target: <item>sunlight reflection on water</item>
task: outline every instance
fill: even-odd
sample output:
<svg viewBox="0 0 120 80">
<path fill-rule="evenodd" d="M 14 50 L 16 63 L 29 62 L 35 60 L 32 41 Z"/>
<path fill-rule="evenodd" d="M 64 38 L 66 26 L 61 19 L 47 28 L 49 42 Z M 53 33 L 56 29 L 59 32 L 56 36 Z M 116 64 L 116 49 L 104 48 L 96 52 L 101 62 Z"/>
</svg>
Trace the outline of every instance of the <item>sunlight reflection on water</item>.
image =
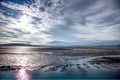
<svg viewBox="0 0 120 80">
<path fill-rule="evenodd" d="M 18 57 L 15 58 L 17 58 L 16 61 L 18 65 L 26 66 L 28 63 L 28 61 L 31 59 L 27 56 L 22 56 Z"/>
<path fill-rule="evenodd" d="M 30 80 L 30 76 L 24 68 L 21 68 L 21 69 L 17 71 L 16 76 L 16 80 Z"/>
</svg>

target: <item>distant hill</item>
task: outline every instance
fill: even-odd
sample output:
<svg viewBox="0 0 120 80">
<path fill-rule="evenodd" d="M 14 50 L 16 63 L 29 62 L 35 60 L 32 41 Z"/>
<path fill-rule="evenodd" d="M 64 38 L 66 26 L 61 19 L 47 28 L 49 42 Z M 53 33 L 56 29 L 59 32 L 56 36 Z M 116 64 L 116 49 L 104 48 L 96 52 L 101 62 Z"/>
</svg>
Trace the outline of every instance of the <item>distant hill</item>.
<svg viewBox="0 0 120 80">
<path fill-rule="evenodd" d="M 10 43 L 8 44 L 0 44 L 0 46 L 35 46 L 30 44 L 17 43 Z"/>
<path fill-rule="evenodd" d="M 46 46 L 120 46 L 120 42 L 109 42 L 111 41 L 107 42 L 72 42 L 58 41 L 52 41 L 54 42 L 50 42 L 46 44 L 41 45 L 37 44 L 39 45 L 29 44 L 25 43 L 27 44 L 23 43 L 14 43 L 4 44 L 0 44 L 0 46 L 41 46 L 39 47 Z"/>
</svg>

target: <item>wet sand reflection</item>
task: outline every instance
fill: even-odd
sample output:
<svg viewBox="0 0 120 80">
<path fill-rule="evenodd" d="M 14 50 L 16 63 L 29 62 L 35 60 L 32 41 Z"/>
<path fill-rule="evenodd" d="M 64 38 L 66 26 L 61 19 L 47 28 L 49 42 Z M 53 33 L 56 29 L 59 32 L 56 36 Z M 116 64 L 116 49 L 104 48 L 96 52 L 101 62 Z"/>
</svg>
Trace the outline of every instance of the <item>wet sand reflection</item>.
<svg viewBox="0 0 120 80">
<path fill-rule="evenodd" d="M 16 76 L 16 80 L 30 80 L 30 76 L 24 68 L 21 68 L 21 69 L 17 71 Z"/>
</svg>

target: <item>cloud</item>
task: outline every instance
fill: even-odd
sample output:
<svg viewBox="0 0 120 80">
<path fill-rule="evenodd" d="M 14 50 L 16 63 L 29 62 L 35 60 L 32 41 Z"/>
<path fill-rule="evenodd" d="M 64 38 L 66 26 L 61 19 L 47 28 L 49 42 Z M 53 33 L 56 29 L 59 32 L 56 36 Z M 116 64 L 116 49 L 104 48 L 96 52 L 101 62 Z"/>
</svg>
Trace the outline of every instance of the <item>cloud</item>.
<svg viewBox="0 0 120 80">
<path fill-rule="evenodd" d="M 82 0 L 78 0 L 76 1 L 71 1 L 71 3 L 64 9 L 62 13 L 65 14 L 60 17 L 62 17 L 61 23 L 56 24 L 55 27 L 56 28 L 51 29 L 51 34 L 56 36 L 57 34 L 60 35 L 65 35 L 64 38 L 65 38 L 67 34 L 67 37 L 70 41 L 73 38 L 75 38 L 74 41 L 76 38 L 76 41 L 120 41 L 120 9 L 116 8 L 116 4 L 113 2 L 116 0 L 111 0 L 108 2 L 107 2 L 103 0 L 88 0 L 80 1 Z M 70 36 L 71 38 L 69 38 Z"/>
<path fill-rule="evenodd" d="M 2 7 L 0 9 L 0 39 L 1 37 L 0 43 L 23 42 L 34 44 L 44 44 L 52 41 L 59 40 L 70 41 L 74 42 L 85 41 L 120 41 L 120 7 L 118 4 L 119 0 L 111 0 L 107 1 L 103 0 L 57 0 L 36 0 L 29 3 L 20 4 L 16 3 L 14 3 L 9 1 L 0 3 Z M 5 41 L 4 42 L 5 39 L 9 39 Z"/>
<path fill-rule="evenodd" d="M 14 14 L 13 16 L 9 15 L 4 15 L 3 11 L 2 10 L 4 9 L 1 9 L 0 16 L 1 20 L 0 18 L 0 32 L 1 30 L 0 35 L 1 39 L 0 42 L 3 43 L 9 43 L 20 42 L 25 43 L 23 42 L 28 42 L 32 44 L 44 44 L 48 42 L 52 41 L 52 38 L 51 40 L 49 34 L 45 34 L 43 31 L 47 29 L 48 25 L 46 23 L 51 24 L 47 22 L 47 18 L 45 23 L 39 23 L 41 18 L 37 15 L 40 12 L 36 12 L 37 14 L 33 14 L 34 12 L 32 9 L 27 6 L 23 5 L 10 2 L 1 2 L 1 5 L 5 7 L 6 8 L 12 9 L 13 11 L 15 10 L 20 12 L 22 14 L 17 16 L 20 16 L 18 17 L 12 17 L 18 14 Z M 7 10 L 6 9 L 6 14 L 8 14 Z M 6 40 L 3 39 L 8 39 Z M 44 18 L 45 20 L 45 17 Z M 43 19 L 42 20 L 43 22 Z"/>
</svg>

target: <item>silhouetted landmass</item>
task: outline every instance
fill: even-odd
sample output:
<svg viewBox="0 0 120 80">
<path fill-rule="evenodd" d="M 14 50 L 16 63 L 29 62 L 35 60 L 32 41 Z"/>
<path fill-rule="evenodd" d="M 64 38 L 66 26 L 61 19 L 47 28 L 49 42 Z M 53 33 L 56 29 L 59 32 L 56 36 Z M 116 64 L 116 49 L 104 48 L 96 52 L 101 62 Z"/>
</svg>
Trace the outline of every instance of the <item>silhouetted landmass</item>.
<svg viewBox="0 0 120 80">
<path fill-rule="evenodd" d="M 0 46 L 31 46 L 44 47 L 78 47 L 83 46 L 84 47 L 89 46 L 87 47 L 96 46 L 120 46 L 120 42 L 118 41 L 114 42 L 110 41 L 104 42 L 106 41 L 100 42 L 89 42 L 91 41 L 80 43 L 82 42 L 72 42 L 58 41 L 53 41 L 51 42 L 50 42 L 46 44 L 42 44 L 40 45 L 39 43 L 35 45 L 34 44 L 24 43 L 14 43 L 4 44 L 0 44 Z"/>
<path fill-rule="evenodd" d="M 0 46 L 34 46 L 29 44 L 16 43 L 11 43 L 9 44 L 0 44 Z"/>
</svg>

